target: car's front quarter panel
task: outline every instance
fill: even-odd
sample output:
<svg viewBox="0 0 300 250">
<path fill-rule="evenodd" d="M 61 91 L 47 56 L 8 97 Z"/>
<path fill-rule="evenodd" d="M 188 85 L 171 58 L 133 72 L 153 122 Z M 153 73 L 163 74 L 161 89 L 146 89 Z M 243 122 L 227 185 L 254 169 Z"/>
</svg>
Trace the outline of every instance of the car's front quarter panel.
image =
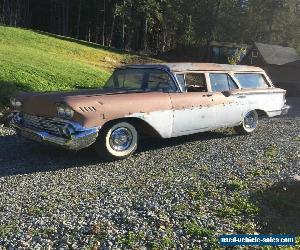
<svg viewBox="0 0 300 250">
<path fill-rule="evenodd" d="M 76 118 L 82 121 L 82 124 L 86 127 L 99 127 L 99 128 L 108 123 L 120 119 L 131 119 L 133 118 L 142 120 L 149 125 L 163 138 L 170 137 L 172 131 L 173 111 L 169 93 L 157 92 L 150 92 L 146 93 L 128 93 L 113 95 L 103 95 L 90 97 L 89 101 L 72 99 L 67 102 L 75 111 L 77 114 Z"/>
</svg>

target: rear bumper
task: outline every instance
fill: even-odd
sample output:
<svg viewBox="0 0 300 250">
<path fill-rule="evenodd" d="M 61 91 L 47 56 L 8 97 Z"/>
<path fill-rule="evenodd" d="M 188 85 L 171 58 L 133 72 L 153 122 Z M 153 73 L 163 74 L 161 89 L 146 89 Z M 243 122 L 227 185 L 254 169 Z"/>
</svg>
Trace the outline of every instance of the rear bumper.
<svg viewBox="0 0 300 250">
<path fill-rule="evenodd" d="M 284 105 L 282 109 L 280 110 L 267 111 L 268 118 L 269 117 L 274 117 L 283 115 L 287 115 L 289 110 L 291 107 L 288 105 Z"/>
<path fill-rule="evenodd" d="M 96 141 L 98 134 L 99 128 L 86 128 L 76 123 L 72 122 L 74 129 L 74 133 L 67 137 L 62 135 L 60 136 L 52 134 L 47 131 L 34 128 L 29 128 L 22 125 L 22 123 L 17 116 L 17 113 L 12 117 L 10 125 L 16 129 L 18 135 L 27 139 L 42 143 L 50 144 L 71 150 L 79 150 L 87 147 L 91 145 Z"/>
<path fill-rule="evenodd" d="M 290 110 L 291 106 L 287 105 L 286 105 L 282 108 L 281 113 L 281 115 L 287 115 L 289 110 Z"/>
</svg>

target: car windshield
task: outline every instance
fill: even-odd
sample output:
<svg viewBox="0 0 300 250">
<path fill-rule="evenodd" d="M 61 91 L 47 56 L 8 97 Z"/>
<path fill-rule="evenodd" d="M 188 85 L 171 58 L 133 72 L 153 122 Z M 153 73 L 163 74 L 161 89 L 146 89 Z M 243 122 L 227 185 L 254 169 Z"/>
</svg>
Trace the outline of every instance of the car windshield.
<svg viewBox="0 0 300 250">
<path fill-rule="evenodd" d="M 235 76 L 239 82 L 242 88 L 246 89 L 253 88 L 265 88 L 270 87 L 265 78 L 262 74 L 256 73 L 236 73 Z"/>
<path fill-rule="evenodd" d="M 110 78 L 105 85 L 104 88 L 126 90 L 150 91 L 174 92 L 176 91 L 176 86 L 171 78 L 167 72 L 157 69 L 117 69 Z"/>
</svg>

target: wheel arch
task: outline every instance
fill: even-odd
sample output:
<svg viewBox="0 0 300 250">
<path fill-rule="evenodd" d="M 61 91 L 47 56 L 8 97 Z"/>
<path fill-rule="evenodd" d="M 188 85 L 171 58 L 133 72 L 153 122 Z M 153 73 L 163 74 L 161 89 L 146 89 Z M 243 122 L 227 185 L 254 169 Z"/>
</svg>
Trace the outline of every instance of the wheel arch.
<svg viewBox="0 0 300 250">
<path fill-rule="evenodd" d="M 269 117 L 266 111 L 261 109 L 255 109 L 256 113 L 257 112 L 259 119 L 266 117 Z"/>
<path fill-rule="evenodd" d="M 119 122 L 127 122 L 133 125 L 137 130 L 140 135 L 144 137 L 162 137 L 160 133 L 152 126 L 144 120 L 140 118 L 132 117 L 123 117 L 125 118 L 120 118 L 111 120 L 106 122 L 102 127 L 100 130 L 100 133 L 103 128 Z"/>
</svg>

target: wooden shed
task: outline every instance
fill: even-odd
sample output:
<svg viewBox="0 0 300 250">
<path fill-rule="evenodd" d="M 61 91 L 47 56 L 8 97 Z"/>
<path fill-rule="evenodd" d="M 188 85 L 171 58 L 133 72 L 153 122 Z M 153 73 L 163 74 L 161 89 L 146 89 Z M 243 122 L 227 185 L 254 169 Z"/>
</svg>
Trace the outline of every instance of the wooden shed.
<svg viewBox="0 0 300 250">
<path fill-rule="evenodd" d="M 288 96 L 300 96 L 300 57 L 294 48 L 258 43 L 254 43 L 254 44 L 243 59 L 240 64 L 253 65 L 258 66 L 264 69 L 268 74 L 271 78 L 274 84 L 279 87 L 286 89 L 288 92 Z"/>
</svg>

